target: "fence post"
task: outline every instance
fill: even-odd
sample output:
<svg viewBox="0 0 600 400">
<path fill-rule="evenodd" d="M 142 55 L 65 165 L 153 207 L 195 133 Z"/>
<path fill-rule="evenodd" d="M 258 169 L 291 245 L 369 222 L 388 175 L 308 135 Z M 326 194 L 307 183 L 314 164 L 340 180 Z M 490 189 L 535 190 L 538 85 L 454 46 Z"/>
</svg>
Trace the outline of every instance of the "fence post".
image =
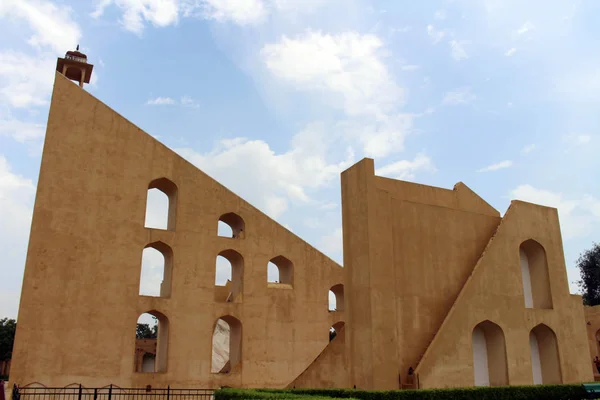
<svg viewBox="0 0 600 400">
<path fill-rule="evenodd" d="M 167 390 L 167 400 L 169 400 L 170 396 L 170 385 L 168 385 Z"/>
<path fill-rule="evenodd" d="M 80 384 L 79 383 L 78 399 L 79 400 L 83 399 L 82 398 L 82 385 Z"/>
<path fill-rule="evenodd" d="M 112 394 L 112 384 L 110 384 L 108 398 L 108 400 L 111 400 Z"/>
<path fill-rule="evenodd" d="M 94 395 L 93 399 L 96 400 L 97 400 L 98 392 L 97 393 L 98 389 L 96 388 L 94 388 Z"/>
</svg>

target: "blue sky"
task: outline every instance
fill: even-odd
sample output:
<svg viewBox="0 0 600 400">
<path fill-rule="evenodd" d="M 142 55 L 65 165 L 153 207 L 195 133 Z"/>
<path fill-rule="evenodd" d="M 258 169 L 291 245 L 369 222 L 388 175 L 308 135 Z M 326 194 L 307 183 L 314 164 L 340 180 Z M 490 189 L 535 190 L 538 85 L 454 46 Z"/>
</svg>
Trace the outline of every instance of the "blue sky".
<svg viewBox="0 0 600 400">
<path fill-rule="evenodd" d="M 573 266 L 580 252 L 590 247 L 600 232 L 599 156 L 600 56 L 599 1 L 440 0 L 423 2 L 392 0 L 104 0 L 93 2 L 50 0 L 0 0 L 0 8 L 0 198 L 0 316 L 16 317 L 34 198 L 56 59 L 79 44 L 95 67 L 92 82 L 85 89 L 338 262 L 342 261 L 339 173 L 365 156 L 375 158 L 377 174 L 448 188 L 461 180 L 503 214 L 512 198 L 558 207 L 570 283 L 579 278 Z"/>
</svg>

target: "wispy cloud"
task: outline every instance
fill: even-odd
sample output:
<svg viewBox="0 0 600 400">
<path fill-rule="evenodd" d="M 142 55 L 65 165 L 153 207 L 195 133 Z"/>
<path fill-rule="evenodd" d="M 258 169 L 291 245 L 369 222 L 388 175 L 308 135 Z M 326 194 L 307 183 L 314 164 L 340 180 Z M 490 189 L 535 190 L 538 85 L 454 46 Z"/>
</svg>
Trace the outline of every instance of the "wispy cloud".
<svg viewBox="0 0 600 400">
<path fill-rule="evenodd" d="M 506 55 L 504 56 L 509 56 L 509 57 L 515 54 L 515 53 L 517 49 L 513 47 L 514 48 L 511 48 L 504 53 Z"/>
<path fill-rule="evenodd" d="M 432 38 L 433 43 L 436 44 L 442 40 L 445 36 L 446 34 L 445 32 L 440 30 L 441 31 L 436 30 L 434 26 L 430 24 L 430 25 L 427 26 L 427 31 L 428 35 Z"/>
<path fill-rule="evenodd" d="M 31 122 L 26 122 L 13 119 L 0 119 L 0 135 L 6 135 L 11 137 L 18 142 L 23 143 L 34 140 L 34 141 L 43 138 L 45 133 L 45 125 Z"/>
<path fill-rule="evenodd" d="M 197 108 L 199 107 L 198 101 L 189 96 L 182 96 L 180 100 L 181 105 L 188 107 Z"/>
<path fill-rule="evenodd" d="M 454 60 L 459 61 L 468 58 L 469 56 L 466 51 L 465 46 L 465 45 L 469 43 L 468 41 L 463 40 L 459 41 L 455 40 L 451 40 L 450 43 L 451 51 L 451 55 Z"/>
<path fill-rule="evenodd" d="M 182 96 L 179 101 L 177 101 L 170 97 L 162 97 L 158 97 L 149 99 L 146 104 L 149 105 L 179 105 L 187 107 L 198 108 L 199 106 L 198 102 L 194 99 L 189 96 Z"/>
<path fill-rule="evenodd" d="M 526 21 L 520 28 L 516 30 L 516 34 L 520 36 L 532 31 L 536 28 L 535 27 L 530 21 Z"/>
<path fill-rule="evenodd" d="M 414 179 L 417 172 L 434 172 L 437 170 L 429 156 L 419 152 L 413 160 L 402 160 L 389 164 L 377 169 L 375 173 L 380 176 L 390 177 L 396 179 L 401 179 L 405 180 L 410 179 Z"/>
<path fill-rule="evenodd" d="M 149 99 L 146 104 L 151 105 L 170 105 L 175 104 L 175 102 L 172 98 L 168 97 L 158 97 L 153 99 Z"/>
<path fill-rule="evenodd" d="M 511 167 L 513 164 L 511 160 L 506 160 L 495 164 L 490 165 L 481 169 L 477 170 L 477 172 L 488 172 Z"/>
<path fill-rule="evenodd" d="M 592 138 L 590 135 L 578 135 L 576 138 L 576 143 L 579 144 L 586 144 L 590 142 Z"/>
<path fill-rule="evenodd" d="M 442 9 L 438 10 L 437 10 L 434 15 L 434 19 L 439 20 L 445 20 L 447 16 L 446 11 Z"/>
<path fill-rule="evenodd" d="M 28 24 L 34 33 L 29 39 L 28 43 L 33 46 L 39 48 L 43 46 L 50 46 L 56 52 L 63 53 L 78 43 L 81 36 L 81 32 L 78 24 L 71 19 L 72 9 L 67 6 L 58 6 L 47 0 L 20 0 L 12 1 L 2 1 L 0 5 L 0 17 L 6 16 L 10 19 L 17 20 L 23 20 Z"/>
<path fill-rule="evenodd" d="M 467 104 L 473 102 L 477 97 L 472 91 L 470 87 L 461 87 L 463 88 L 458 88 L 445 94 L 442 104 L 451 105 Z"/>
<path fill-rule="evenodd" d="M 419 69 L 420 67 L 418 65 L 407 64 L 405 65 L 404 65 L 400 68 L 404 71 L 414 71 Z"/>
<path fill-rule="evenodd" d="M 157 27 L 165 27 L 177 23 L 179 14 L 179 5 L 177 0 L 101 0 L 96 6 L 95 10 L 89 15 L 94 18 L 98 18 L 104 14 L 104 10 L 113 3 L 117 7 L 122 11 L 122 16 L 120 22 L 125 29 L 138 35 L 142 34 L 146 21 Z"/>
<path fill-rule="evenodd" d="M 536 145 L 534 144 L 530 144 L 526 146 L 521 150 L 522 155 L 523 154 L 526 154 L 531 152 L 532 151 L 536 148 Z"/>
</svg>

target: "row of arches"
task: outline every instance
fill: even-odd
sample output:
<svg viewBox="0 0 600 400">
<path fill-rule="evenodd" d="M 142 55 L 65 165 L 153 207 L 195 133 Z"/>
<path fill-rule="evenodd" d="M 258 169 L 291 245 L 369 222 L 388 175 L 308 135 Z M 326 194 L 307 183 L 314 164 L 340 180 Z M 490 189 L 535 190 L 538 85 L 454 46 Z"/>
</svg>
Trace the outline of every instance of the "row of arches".
<svg viewBox="0 0 600 400">
<path fill-rule="evenodd" d="M 160 241 L 148 244 L 143 250 L 139 292 L 140 295 L 160 297 L 169 297 L 171 293 L 171 283 L 173 271 L 173 252 L 170 246 Z M 227 249 L 220 252 L 216 258 L 215 289 L 215 301 L 232 302 L 242 293 L 244 261 L 243 256 L 238 252 L 232 249 Z M 293 275 L 294 265 L 290 260 L 280 255 L 271 259 L 267 265 L 267 283 L 284 284 L 293 286 Z M 344 307 L 344 293 L 343 284 L 336 284 L 329 290 L 329 311 L 342 311 Z"/>
<path fill-rule="evenodd" d="M 475 386 L 501 386 L 508 385 L 508 366 L 505 337 L 502 328 L 493 322 L 487 320 L 480 323 L 473 329 L 472 338 L 474 380 Z M 533 384 L 561 384 L 562 380 L 559 357 L 558 344 L 554 331 L 545 324 L 539 324 L 529 332 L 529 343 L 533 380 Z"/>
<path fill-rule="evenodd" d="M 136 329 L 135 372 L 166 372 L 168 365 L 169 321 L 164 314 L 153 309 L 141 315 L 138 319 Z M 214 325 L 212 339 L 211 372 L 225 374 L 234 370 L 240 363 L 242 359 L 242 322 L 237 318 L 230 315 L 224 315 L 217 319 Z M 329 341 L 333 340 L 340 332 L 344 325 L 343 320 L 333 325 L 329 330 Z"/>
<path fill-rule="evenodd" d="M 135 364 L 134 372 L 166 372 L 168 365 L 169 321 L 164 314 L 153 309 L 141 315 L 138 319 L 136 329 Z M 240 363 L 241 358 L 242 325 L 239 319 L 230 315 L 225 315 L 216 320 L 213 328 L 211 372 L 216 373 L 228 373 Z"/>
<path fill-rule="evenodd" d="M 146 204 L 145 227 L 149 228 L 167 230 L 175 230 L 176 213 L 177 203 L 177 194 L 178 190 L 176 185 L 168 179 L 163 177 L 150 182 L 148 188 Z M 245 222 L 238 214 L 231 212 L 223 214 L 219 217 L 217 225 L 217 236 L 233 238 L 243 238 L 245 234 Z"/>
<path fill-rule="evenodd" d="M 171 282 L 173 271 L 173 252 L 170 246 L 160 241 L 149 244 L 143 249 L 139 294 L 148 296 L 167 297 L 171 296 Z M 243 276 L 244 260 L 240 253 L 232 249 L 227 249 L 220 252 L 216 258 L 215 286 L 231 286 L 234 297 L 241 293 Z M 282 255 L 272 258 L 267 265 L 268 272 L 267 282 L 293 286 L 293 276 L 294 264 L 288 259 Z"/>
</svg>

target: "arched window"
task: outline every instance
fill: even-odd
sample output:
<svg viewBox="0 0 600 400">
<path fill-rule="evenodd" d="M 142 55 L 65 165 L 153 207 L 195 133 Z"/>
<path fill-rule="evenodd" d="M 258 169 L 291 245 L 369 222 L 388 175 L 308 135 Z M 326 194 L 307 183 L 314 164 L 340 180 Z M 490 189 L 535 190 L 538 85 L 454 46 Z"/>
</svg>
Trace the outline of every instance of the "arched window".
<svg viewBox="0 0 600 400">
<path fill-rule="evenodd" d="M 150 182 L 148 187 L 146 211 L 145 227 L 149 228 L 169 230 L 175 230 L 177 193 L 177 186 L 172 182 L 166 178 L 160 178 Z"/>
<path fill-rule="evenodd" d="M 216 260 L 215 291 L 215 301 L 224 302 L 232 302 L 241 295 L 242 291 L 243 273 L 243 267 L 244 261 L 242 256 L 234 250 L 228 249 L 219 253 Z"/>
<path fill-rule="evenodd" d="M 142 295 L 160 297 L 170 297 L 171 291 L 172 266 L 173 262 L 173 253 L 170 247 L 162 242 L 158 241 L 147 245 L 142 254 L 142 263 L 139 294 Z"/>
<path fill-rule="evenodd" d="M 285 284 L 289 285 L 293 285 L 293 263 L 286 258 L 280 255 L 271 259 L 268 264 L 268 270 L 267 272 L 268 282 L 273 283 Z"/>
<path fill-rule="evenodd" d="M 331 341 L 336 337 L 343 337 L 339 335 L 344 335 L 344 332 L 342 328 L 346 325 L 343 321 L 339 321 L 333 325 L 329 330 L 329 341 Z"/>
<path fill-rule="evenodd" d="M 531 330 L 529 338 L 530 344 L 533 379 L 533 384 L 561 384 L 562 380 L 557 340 L 554 331 L 544 324 L 540 324 Z"/>
<path fill-rule="evenodd" d="M 505 339 L 502 329 L 496 324 L 488 320 L 479 323 L 473 330 L 472 337 L 474 380 L 475 386 L 500 386 L 508 384 L 508 376 L 506 350 Z"/>
<path fill-rule="evenodd" d="M 344 311 L 344 288 L 343 284 L 338 284 L 330 288 L 329 294 L 329 311 Z"/>
<path fill-rule="evenodd" d="M 218 236 L 224 237 L 235 238 L 244 238 L 245 225 L 244 220 L 238 215 L 234 213 L 228 213 L 223 215 L 219 218 L 218 227 Z"/>
<path fill-rule="evenodd" d="M 165 315 L 155 310 L 153 310 L 141 315 L 138 319 L 136 327 L 135 366 L 134 372 L 166 372 L 167 368 L 167 358 L 169 326 L 169 321 Z"/>
<path fill-rule="evenodd" d="M 213 334 L 212 347 L 212 361 L 211 372 L 216 373 L 230 373 L 241 361 L 242 326 L 240 321 L 232 316 L 228 315 L 222 317 L 217 320 Z"/>
<path fill-rule="evenodd" d="M 553 307 L 546 254 L 544 248 L 537 242 L 531 239 L 522 243 L 519 250 L 522 278 L 525 306 L 527 308 L 553 309 Z"/>
</svg>

